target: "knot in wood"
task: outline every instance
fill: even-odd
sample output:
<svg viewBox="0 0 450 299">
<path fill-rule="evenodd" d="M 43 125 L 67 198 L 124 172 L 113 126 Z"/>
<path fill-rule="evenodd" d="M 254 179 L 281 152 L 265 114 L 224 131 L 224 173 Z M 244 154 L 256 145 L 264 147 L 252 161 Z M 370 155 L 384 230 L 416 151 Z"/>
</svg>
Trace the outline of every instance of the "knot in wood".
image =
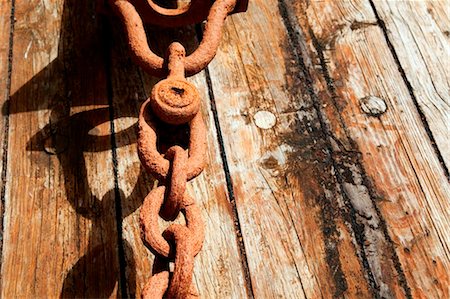
<svg viewBox="0 0 450 299">
<path fill-rule="evenodd" d="M 161 81 L 155 85 L 152 91 L 150 104 L 151 104 L 152 109 L 158 118 L 167 123 L 175 125 L 178 125 L 186 123 L 192 120 L 199 111 L 200 105 L 199 95 L 197 89 L 190 83 L 184 80 L 168 78 Z"/>
</svg>

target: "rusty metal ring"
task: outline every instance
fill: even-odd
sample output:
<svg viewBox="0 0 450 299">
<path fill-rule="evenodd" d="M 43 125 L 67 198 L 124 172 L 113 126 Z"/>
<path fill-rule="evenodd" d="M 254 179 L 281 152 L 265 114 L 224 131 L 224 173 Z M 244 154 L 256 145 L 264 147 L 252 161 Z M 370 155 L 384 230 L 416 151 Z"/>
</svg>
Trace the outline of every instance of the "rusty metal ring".
<svg viewBox="0 0 450 299">
<path fill-rule="evenodd" d="M 139 157 L 143 165 L 148 172 L 156 177 L 160 180 L 166 180 L 169 170 L 169 160 L 159 153 L 157 149 L 157 141 L 156 128 L 153 114 L 150 110 L 150 98 L 143 103 L 140 110 L 138 126 L 138 139 L 137 144 Z M 190 180 L 201 174 L 205 164 L 206 146 L 206 129 L 200 112 L 189 123 L 190 129 L 190 135 L 187 166 L 187 179 Z"/>
<path fill-rule="evenodd" d="M 159 232 L 158 215 L 164 202 L 165 186 L 159 186 L 148 194 L 145 199 L 140 212 L 140 222 L 142 237 L 148 248 L 158 254 L 167 258 L 173 258 L 174 254 L 173 249 L 168 242 Z M 196 256 L 202 247 L 204 238 L 204 224 L 201 217 L 201 212 L 198 206 L 194 203 L 192 198 L 185 194 L 184 200 L 180 210 L 183 214 L 186 220 L 186 225 L 193 243 L 193 255 Z M 174 224 L 167 229 L 168 231 Z"/>
<path fill-rule="evenodd" d="M 179 224 L 174 224 L 164 231 L 163 235 L 165 239 L 174 243 L 175 251 L 174 269 L 173 276 L 170 282 L 167 293 L 167 298 L 178 298 L 183 299 L 188 296 L 191 287 L 194 263 L 194 240 L 190 236 L 190 230 L 186 227 Z"/>
<path fill-rule="evenodd" d="M 163 219 L 167 221 L 171 221 L 175 220 L 179 213 L 181 205 L 185 195 L 187 178 L 186 173 L 186 169 L 187 155 L 185 150 L 178 146 L 174 146 L 168 149 L 166 156 L 172 161 L 172 166 L 169 185 L 166 189 L 168 194 L 161 210 L 160 209 L 160 214 Z"/>
<path fill-rule="evenodd" d="M 153 268 L 153 274 L 152 276 L 145 285 L 142 291 L 141 297 L 144 299 L 162 299 L 167 291 L 171 282 L 170 280 L 169 263 L 170 262 L 159 257 L 155 257 Z M 191 282 L 189 291 L 185 298 L 186 299 L 198 299 L 198 293 L 195 287 Z"/>
<path fill-rule="evenodd" d="M 151 107 L 153 111 L 163 122 L 174 125 L 179 125 L 187 123 L 192 120 L 199 111 L 200 107 L 200 97 L 197 90 L 194 85 L 182 79 L 178 79 L 169 77 L 169 78 L 159 81 L 153 88 L 150 96 L 151 102 Z"/>
<path fill-rule="evenodd" d="M 133 59 L 147 72 L 152 75 L 160 77 L 167 75 L 167 69 L 163 58 L 157 55 L 149 48 L 143 22 L 135 6 L 126 0 L 117 0 L 112 2 L 112 6 L 125 26 L 125 30 L 129 44 Z M 217 0 L 211 7 L 209 13 L 202 40 L 196 50 L 185 59 L 185 68 L 187 76 L 191 76 L 203 70 L 214 57 L 218 48 L 222 35 L 222 30 L 226 17 L 234 10 L 237 0 Z"/>
</svg>

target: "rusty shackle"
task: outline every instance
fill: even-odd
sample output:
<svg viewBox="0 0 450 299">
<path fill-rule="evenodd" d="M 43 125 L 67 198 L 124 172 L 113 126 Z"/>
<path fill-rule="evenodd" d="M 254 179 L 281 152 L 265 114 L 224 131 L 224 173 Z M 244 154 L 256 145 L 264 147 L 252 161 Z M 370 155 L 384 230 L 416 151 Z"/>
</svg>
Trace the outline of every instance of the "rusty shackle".
<svg viewBox="0 0 450 299">
<path fill-rule="evenodd" d="M 168 8 L 162 7 L 154 0 L 126 0 L 129 2 L 136 8 L 144 22 L 144 23 L 151 24 L 163 27 L 179 27 L 199 23 L 207 19 L 211 8 L 215 2 L 220 2 L 217 0 L 192 0 L 186 5 L 180 8 Z M 245 12 L 247 10 L 248 0 L 237 0 L 231 13 Z M 170 0 L 161 0 L 158 2 L 170 2 Z M 103 1 L 115 2 L 115 0 L 100 0 Z M 175 0 L 171 2 L 176 2 Z"/>
<path fill-rule="evenodd" d="M 193 53 L 186 57 L 184 61 L 186 76 L 191 76 L 199 72 L 205 68 L 214 57 L 218 48 L 222 35 L 222 29 L 226 18 L 229 14 L 246 11 L 248 4 L 248 0 L 218 0 L 214 1 L 208 0 L 191 0 L 190 4 L 182 8 L 176 9 L 172 9 L 164 8 L 156 4 L 154 0 L 109 0 L 109 4 L 114 11 L 120 18 L 125 27 L 125 30 L 133 59 L 138 64 L 147 72 L 152 75 L 160 77 L 167 75 L 167 69 L 164 58 L 157 55 L 152 51 L 148 45 L 147 39 L 144 27 L 144 22 L 164 27 L 175 27 L 188 25 L 197 23 L 207 20 L 202 40 L 198 47 Z"/>
</svg>

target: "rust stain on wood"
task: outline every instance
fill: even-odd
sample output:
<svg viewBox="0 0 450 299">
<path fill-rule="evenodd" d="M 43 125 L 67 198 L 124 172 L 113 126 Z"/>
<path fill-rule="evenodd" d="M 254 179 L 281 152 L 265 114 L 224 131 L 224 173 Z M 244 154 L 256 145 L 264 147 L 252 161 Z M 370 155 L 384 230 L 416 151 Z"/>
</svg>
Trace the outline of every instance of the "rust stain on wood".
<svg viewBox="0 0 450 299">
<path fill-rule="evenodd" d="M 311 73 L 324 83 L 318 86 L 329 89 L 329 96 L 321 98 L 327 118 L 333 120 L 328 122 L 333 132 L 338 132 L 340 138 L 336 145 L 344 145 L 346 150 L 351 149 L 358 153 L 357 167 L 352 169 L 353 177 L 359 172 L 362 177 L 363 188 L 367 188 L 369 203 L 378 219 L 381 235 L 390 250 L 392 262 L 395 267 L 395 271 L 390 271 L 393 278 L 397 277 L 396 272 L 400 273 L 398 282 L 403 290 L 398 293 L 398 287 L 381 288 L 382 292 L 398 296 L 403 292 L 407 296 L 424 294 L 424 289 L 431 292 L 432 278 L 426 282 L 417 276 L 413 278 L 416 266 L 410 265 L 411 258 L 404 254 L 404 250 L 398 248 L 396 235 L 405 236 L 406 231 L 398 228 L 396 224 L 398 204 L 403 204 L 395 198 L 397 192 L 408 192 L 406 196 L 434 207 L 439 207 L 448 192 L 448 184 L 439 168 L 431 165 L 438 165 L 436 157 L 427 140 L 425 131 L 421 127 L 420 117 L 416 114 L 413 101 L 404 100 L 408 95 L 397 69 L 394 59 L 390 56 L 387 44 L 382 47 L 383 37 L 380 33 L 380 28 L 376 26 L 367 26 L 356 31 L 347 30 L 355 21 L 373 23 L 375 19 L 371 12 L 369 3 L 358 2 L 349 7 L 347 16 L 346 3 L 311 2 L 309 7 L 297 6 L 298 18 L 309 29 L 303 30 L 303 34 L 310 37 L 310 52 L 306 52 L 305 57 L 313 57 L 309 60 Z M 415 146 L 416 138 L 410 129 L 400 127 L 403 122 L 408 123 L 408 127 L 415 126 L 423 137 L 420 142 L 423 148 L 427 148 L 427 156 L 431 159 L 425 169 L 434 178 L 433 182 L 439 181 L 442 187 L 428 189 L 424 184 L 418 190 L 414 183 L 417 170 L 413 170 L 421 158 L 410 151 L 410 146 Z M 393 106 L 395 111 L 388 111 L 378 119 L 363 118 L 358 108 L 359 98 L 373 94 L 386 99 L 389 110 Z M 400 133 L 402 149 L 397 147 L 395 142 L 389 143 L 395 148 L 395 152 L 381 153 L 383 146 L 374 141 L 380 138 L 376 131 L 391 134 Z M 395 169 L 403 174 L 402 183 L 389 187 Z M 360 188 L 354 189 L 350 183 L 344 190 L 361 198 Z M 445 245 L 436 240 L 433 246 L 426 245 L 427 251 L 441 248 L 445 251 Z M 382 72 L 383 68 L 372 62 L 380 60 L 383 65 L 392 66 L 393 72 Z M 428 265 L 427 259 L 422 256 L 415 259 L 422 262 L 427 271 L 433 271 Z M 383 271 L 375 276 L 378 286 L 387 272 Z M 314 57 L 321 61 L 318 75 L 314 65 Z M 445 210 L 431 208 L 446 220 Z M 390 90 L 387 78 L 399 83 Z M 373 256 L 369 256 L 370 268 L 375 267 Z M 334 40 L 331 47 L 321 40 Z M 421 226 L 430 220 L 420 225 L 415 221 L 421 222 L 418 217 L 409 218 Z M 336 119 L 329 115 L 334 113 L 340 116 Z M 412 162 L 409 167 L 403 163 L 408 160 Z M 328 28 L 337 28 L 338 31 L 327 31 Z M 335 12 L 343 13 L 342 20 Z M 440 287 L 437 292 L 448 292 Z M 407 158 L 400 153 L 409 152 Z M 378 253 L 374 259 L 378 259 L 382 254 Z M 416 226 L 411 222 L 408 229 Z M 316 22 L 319 14 L 321 23 Z M 341 25 L 333 27 L 333 22 Z M 399 100 L 403 103 L 399 110 Z M 389 120 L 395 118 L 396 124 Z M 392 78 L 395 73 L 397 82 Z M 408 114 L 401 114 L 409 109 Z M 402 89 L 400 97 L 398 88 Z M 358 37 L 363 34 L 364 40 Z M 379 55 L 382 48 L 385 52 Z M 381 183 L 381 177 L 386 177 Z M 440 228 L 435 232 L 440 234 Z M 397 98 L 390 98 L 395 94 Z M 419 181 L 423 181 L 419 174 Z M 389 90 L 384 92 L 383 87 Z M 405 185 L 409 179 L 410 183 Z"/>
</svg>

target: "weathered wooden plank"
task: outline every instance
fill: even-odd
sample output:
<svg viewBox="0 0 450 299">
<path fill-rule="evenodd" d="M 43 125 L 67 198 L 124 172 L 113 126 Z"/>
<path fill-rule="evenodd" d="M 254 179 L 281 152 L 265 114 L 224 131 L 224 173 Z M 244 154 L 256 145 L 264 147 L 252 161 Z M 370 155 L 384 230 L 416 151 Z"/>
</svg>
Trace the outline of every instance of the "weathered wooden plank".
<svg viewBox="0 0 450 299">
<path fill-rule="evenodd" d="M 2 260 L 2 283 L 1 298 L 110 297 L 117 296 L 119 265 L 117 255 L 117 236 L 115 216 L 113 163 L 111 157 L 109 115 L 104 61 L 102 57 L 102 38 L 101 27 L 95 14 L 93 1 L 28 1 L 16 0 L 15 5 L 15 20 L 11 97 L 9 105 L 9 143 L 6 193 L 4 246 Z"/>
<path fill-rule="evenodd" d="M 225 28 L 224 41 L 215 59 L 209 67 L 215 99 L 231 175 L 249 266 L 254 293 L 256 298 L 329 298 L 334 297 L 371 298 L 372 292 L 369 274 L 364 268 L 365 261 L 355 236 L 354 214 L 349 208 L 341 194 L 341 187 L 335 176 L 335 167 L 331 158 L 329 145 L 313 100 L 308 93 L 309 85 L 296 58 L 283 21 L 278 1 L 250 1 L 249 11 L 244 14 L 233 16 Z"/>
<path fill-rule="evenodd" d="M 155 181 L 142 170 L 137 154 L 135 125 L 141 103 L 146 99 L 157 80 L 138 71 L 138 67 L 129 60 L 129 53 L 120 26 L 114 26 L 114 44 L 112 50 L 113 103 L 115 118 L 114 123 L 116 135 L 119 186 L 121 194 L 123 220 L 123 239 L 126 257 L 127 292 L 130 297 L 140 297 L 142 288 L 151 275 L 151 268 L 153 256 L 141 241 L 139 223 L 139 208 L 144 198 L 155 185 Z M 204 74 L 200 74 L 189 79 L 198 88 L 203 100 L 202 110 L 207 128 L 207 166 L 202 175 L 188 183 L 188 192 L 201 207 L 206 228 L 204 245 L 202 250 L 197 257 L 193 280 L 202 298 L 247 298 L 246 284 L 239 254 L 230 203 L 228 198 L 226 184 L 215 131 Z M 194 30 L 166 30 L 149 28 L 148 32 L 151 47 L 160 53 L 164 53 L 170 39 L 178 40 L 187 45 L 188 53 L 196 47 L 196 36 Z"/>
<path fill-rule="evenodd" d="M 449 210 L 450 186 L 408 90 L 368 1 L 313 1 L 306 3 L 288 1 L 288 14 L 292 22 L 301 24 L 293 30 L 296 35 L 304 37 L 305 43 L 300 47 L 310 73 L 315 81 L 315 85 L 329 129 L 333 134 L 335 153 L 343 167 L 338 169 L 344 181 L 344 190 L 360 216 L 371 220 L 370 224 L 382 233 L 392 249 L 392 257 L 397 273 L 384 272 L 371 258 L 378 258 L 383 253 L 377 252 L 375 257 L 370 256 L 369 262 L 380 295 L 387 297 L 399 297 L 402 293 L 408 297 L 421 298 L 444 298 L 449 296 L 448 292 L 450 263 L 449 256 Z M 363 105 L 376 108 L 375 102 L 365 100 L 373 95 L 386 104 L 388 110 L 377 117 L 364 113 Z M 355 152 L 356 165 L 349 167 L 348 162 L 338 156 L 343 152 Z M 367 239 L 367 245 L 370 250 L 372 239 Z M 398 285 L 403 289 L 399 292 Z"/>
<path fill-rule="evenodd" d="M 448 1 L 374 1 L 373 4 L 379 16 L 386 26 L 388 37 L 394 48 L 402 68 L 406 75 L 420 109 L 423 113 L 442 156 L 447 168 L 450 168 L 450 76 L 449 69 L 450 45 L 449 41 L 450 33 L 450 14 Z"/>
<path fill-rule="evenodd" d="M 0 28 L 4 28 L 0 32 L 0 105 L 4 105 L 9 96 L 10 74 L 9 76 L 10 63 L 9 59 L 10 47 L 11 22 L 12 6 L 11 1 L 0 1 Z M 6 166 L 6 161 L 3 160 L 5 148 L 7 148 L 7 132 L 6 128 L 8 124 L 7 115 L 3 114 L 0 118 L 0 157 L 2 157 L 2 162 L 0 162 L 0 172 L 2 175 L 0 182 L 0 189 L 3 193 L 5 185 L 5 177 L 3 177 L 3 170 Z M 4 198 L 1 192 L 0 209 L 0 256 L 2 251 L 3 227 Z M 0 279 L 0 291 L 1 289 L 1 277 Z"/>
<path fill-rule="evenodd" d="M 214 102 L 217 106 L 234 188 L 234 196 L 227 193 L 209 101 L 203 107 L 209 132 L 209 168 L 191 184 L 189 192 L 202 202 L 207 228 L 206 245 L 197 259 L 195 281 L 202 297 L 247 297 L 246 286 L 233 225 L 232 207 L 227 199 L 236 200 L 249 262 L 253 291 L 257 297 L 338 297 L 367 298 L 377 295 L 388 297 L 448 297 L 449 272 L 448 231 L 450 188 L 409 93 L 368 1 L 354 1 L 298 3 L 254 0 L 247 14 L 232 17 L 227 25 L 225 39 L 217 58 L 210 66 Z M 145 99 L 155 79 L 139 73 L 128 57 L 123 40 L 116 40 L 119 31 L 114 32 L 111 65 L 119 191 L 114 189 L 113 164 L 111 160 L 109 114 L 106 85 L 102 31 L 88 1 L 62 1 L 54 3 L 16 1 L 18 20 L 14 51 L 14 71 L 10 105 L 11 119 L 6 192 L 5 249 L 2 259 L 2 297 L 117 297 L 118 271 L 115 195 L 120 197 L 128 297 L 140 296 L 140 289 L 150 274 L 151 256 L 140 240 L 137 218 L 138 206 L 155 181 L 142 172 L 136 155 L 134 126 L 139 105 Z M 435 40 L 426 34 L 392 42 L 445 160 L 445 120 L 447 75 L 434 68 L 446 63 L 441 51 L 437 58 L 423 44 L 443 43 L 441 36 Z M 375 3 L 392 36 L 408 30 L 400 19 L 397 4 Z M 387 112 L 376 118 L 363 114 L 360 100 L 374 95 L 387 103 Z M 403 16 L 415 24 L 422 18 L 448 19 L 444 9 L 422 10 L 417 14 Z M 202 74 L 192 78 L 207 101 L 207 85 Z M 398 48 L 412 39 L 418 41 L 411 53 Z M 194 39 L 190 31 L 177 34 L 191 34 L 180 38 L 185 41 Z M 419 58 L 420 64 L 414 65 L 406 56 Z M 0 42 L 8 36 L 7 30 L 0 32 Z M 0 74 L 7 71 L 7 65 L 0 64 Z M 429 29 L 446 23 L 435 21 Z M 399 18 L 389 17 L 389 10 Z M 431 69 L 431 75 L 420 70 Z"/>
</svg>

